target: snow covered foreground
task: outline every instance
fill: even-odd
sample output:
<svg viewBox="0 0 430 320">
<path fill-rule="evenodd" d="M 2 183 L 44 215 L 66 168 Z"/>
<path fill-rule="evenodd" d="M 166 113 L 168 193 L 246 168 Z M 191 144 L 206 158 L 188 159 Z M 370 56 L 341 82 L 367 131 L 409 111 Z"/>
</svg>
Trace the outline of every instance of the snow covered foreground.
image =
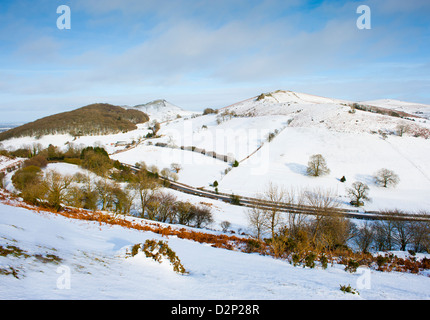
<svg viewBox="0 0 430 320">
<path fill-rule="evenodd" d="M 253 300 L 294 299 L 430 299 L 430 278 L 426 276 L 393 272 L 389 273 L 359 269 L 357 273 L 352 274 L 344 271 L 341 265 L 329 266 L 328 270 L 295 267 L 284 261 L 269 257 L 214 248 L 209 245 L 172 237 L 167 238 L 153 233 L 127 229 L 119 226 L 101 225 L 97 223 L 70 219 L 62 216 L 0 204 L 0 243 L 1 247 L 14 246 L 24 251 L 28 256 L 0 255 L 0 269 L 5 270 L 13 267 L 17 272 L 17 276 L 0 274 L 0 299 L 145 299 L 170 300 L 205 299 L 210 300 L 243 299 Z M 140 254 L 132 258 L 126 258 L 126 250 L 136 243 L 142 243 L 147 239 L 164 240 L 174 250 L 189 273 L 185 275 L 176 274 L 167 263 L 160 264 Z M 340 285 L 349 285 L 358 290 L 359 295 L 346 294 L 339 290 Z"/>
</svg>

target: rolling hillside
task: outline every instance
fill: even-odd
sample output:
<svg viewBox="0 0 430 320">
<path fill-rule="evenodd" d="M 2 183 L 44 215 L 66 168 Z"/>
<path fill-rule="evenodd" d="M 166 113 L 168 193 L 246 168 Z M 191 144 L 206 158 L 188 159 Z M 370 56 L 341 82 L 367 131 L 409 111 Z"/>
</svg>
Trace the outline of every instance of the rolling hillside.
<svg viewBox="0 0 430 320">
<path fill-rule="evenodd" d="M 179 181 L 197 187 L 209 188 L 216 179 L 220 192 L 251 196 L 261 193 L 270 182 L 289 188 L 304 189 L 320 188 L 331 189 L 345 208 L 351 208 L 347 191 L 355 181 L 368 184 L 371 201 L 366 202 L 362 209 L 369 210 L 399 209 L 409 211 L 429 210 L 430 168 L 428 161 L 430 154 L 430 122 L 423 116 L 430 106 L 421 105 L 418 114 L 398 101 L 394 106 L 386 101 L 382 104 L 371 106 L 383 108 L 380 114 L 378 109 L 353 108 L 354 102 L 289 91 L 278 91 L 262 94 L 221 109 L 215 114 L 176 118 L 161 123 L 160 129 L 155 137 L 145 138 L 150 129 L 146 124 L 138 124 L 137 129 L 122 133 L 93 136 L 81 136 L 77 139 L 70 135 L 47 135 L 39 139 L 26 137 L 3 140 L 4 148 L 12 149 L 39 143 L 46 147 L 50 144 L 65 148 L 68 143 L 103 146 L 111 154 L 111 158 L 132 165 L 142 160 L 149 166 L 156 165 L 159 169 L 170 168 L 171 163 L 179 163 L 182 168 L 178 174 Z M 323 154 L 331 171 L 327 176 L 311 177 L 306 174 L 307 161 L 314 154 Z M 383 168 L 392 170 L 400 177 L 397 187 L 383 188 L 376 184 L 373 177 L 376 171 Z M 159 119 L 168 118 L 179 110 L 163 105 L 148 103 L 146 110 L 152 115 L 156 114 Z M 411 116 L 404 117 L 383 110 L 408 112 Z M 238 161 L 239 167 L 232 167 L 234 160 Z M 344 175 L 346 180 L 343 184 L 340 180 Z M 400 133 L 399 127 L 406 129 Z M 224 156 L 231 161 L 223 161 Z"/>
<path fill-rule="evenodd" d="M 217 179 L 219 192 L 251 196 L 261 193 L 270 182 L 289 188 L 302 189 L 322 188 L 333 190 L 344 207 L 350 207 L 347 190 L 356 180 L 369 185 L 371 201 L 365 203 L 364 210 L 402 209 L 407 211 L 428 210 L 430 203 L 428 197 L 430 190 L 430 167 L 427 160 L 430 156 L 429 123 L 418 115 L 404 118 L 390 114 L 354 109 L 352 102 L 287 91 L 278 91 L 254 97 L 219 110 L 217 114 L 211 114 L 191 119 L 179 119 L 162 125 L 159 137 L 128 151 L 114 155 L 115 159 L 131 164 L 141 161 L 161 167 L 169 167 L 172 162 L 181 163 L 183 169 L 179 174 L 179 181 L 198 187 L 208 187 Z M 324 156 L 332 172 L 322 177 L 309 177 L 306 173 L 309 156 L 320 153 Z M 392 170 L 400 176 L 400 183 L 394 188 L 382 188 L 375 183 L 373 176 L 381 168 Z M 210 156 L 211 152 L 228 156 L 238 160 L 241 164 L 236 168 Z M 400 136 L 398 127 L 404 127 L 408 130 Z M 194 148 L 198 153 L 185 149 L 181 151 L 182 146 Z M 342 176 L 346 177 L 346 183 L 339 182 Z M 390 108 L 384 104 L 383 109 Z"/>
<path fill-rule="evenodd" d="M 135 124 L 147 122 L 150 118 L 144 113 L 137 110 L 125 109 L 121 107 L 108 104 L 102 104 L 98 103 L 89 105 L 78 109 L 49 116 L 14 128 L 4 132 L 0 133 L 0 140 L 26 136 L 33 137 L 39 137 L 50 134 L 68 134 L 75 136 L 110 134 L 129 131 L 137 128 Z"/>
</svg>

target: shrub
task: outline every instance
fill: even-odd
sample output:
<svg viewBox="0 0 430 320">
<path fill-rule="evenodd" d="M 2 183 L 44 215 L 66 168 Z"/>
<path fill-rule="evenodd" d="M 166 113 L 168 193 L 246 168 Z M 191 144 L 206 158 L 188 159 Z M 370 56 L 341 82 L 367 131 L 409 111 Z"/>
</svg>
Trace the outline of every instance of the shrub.
<svg viewBox="0 0 430 320">
<path fill-rule="evenodd" d="M 230 199 L 231 204 L 236 205 L 240 205 L 240 196 L 232 194 L 230 197 L 231 201 Z"/>
<path fill-rule="evenodd" d="M 274 237 L 269 240 L 270 246 L 270 248 L 274 257 L 278 258 L 282 258 L 285 254 L 286 250 L 286 245 L 285 240 L 283 236 L 277 236 L 275 237 Z"/>
<path fill-rule="evenodd" d="M 298 253 L 294 253 L 291 258 L 291 263 L 292 261 L 293 266 L 295 266 L 299 265 L 300 261 L 301 260 L 299 255 Z"/>
<path fill-rule="evenodd" d="M 340 285 L 340 290 L 345 293 L 358 294 L 359 296 L 359 292 L 356 289 L 352 288 L 349 284 L 348 286 L 344 285 Z"/>
<path fill-rule="evenodd" d="M 151 258 L 157 262 L 162 263 L 163 259 L 167 259 L 171 264 L 175 272 L 182 274 L 189 273 L 185 269 L 180 260 L 174 251 L 170 248 L 166 242 L 162 241 L 151 240 L 147 239 L 144 244 L 136 244 L 132 247 L 131 254 L 132 257 L 138 254 L 140 249 L 144 253 L 147 258 Z"/>
<path fill-rule="evenodd" d="M 351 258 L 347 261 L 345 268 L 345 271 L 347 271 L 351 273 L 355 273 L 356 272 L 358 267 L 359 267 L 359 263 L 355 260 Z"/>
<path fill-rule="evenodd" d="M 328 259 L 325 255 L 324 252 L 322 255 L 321 253 L 320 262 L 323 269 L 327 269 L 328 265 Z"/>
<path fill-rule="evenodd" d="M 80 160 L 81 158 L 81 165 L 82 167 L 91 171 L 101 176 L 105 176 L 109 170 L 113 168 L 113 161 L 109 157 L 108 153 L 102 148 L 98 147 L 92 148 L 94 147 L 87 147 L 81 151 Z"/>
<path fill-rule="evenodd" d="M 46 158 L 42 155 L 37 155 L 24 161 L 23 166 L 23 167 L 34 166 L 41 168 L 45 168 L 47 166 L 48 162 Z"/>
<path fill-rule="evenodd" d="M 218 112 L 218 111 L 211 108 L 206 108 L 205 110 L 204 108 L 203 115 L 213 114 L 217 114 Z"/>
<path fill-rule="evenodd" d="M 39 186 L 41 182 L 42 176 L 42 172 L 40 168 L 36 166 L 27 166 L 29 167 L 22 168 L 16 171 L 12 177 L 12 183 L 16 189 L 22 192 L 21 194 L 24 200 L 29 202 L 35 204 L 42 195 L 42 191 Z"/>
<path fill-rule="evenodd" d="M 248 238 L 246 242 L 244 251 L 247 253 L 260 252 L 264 247 L 265 246 L 263 242 L 258 240 L 259 239 Z"/>
<path fill-rule="evenodd" d="M 0 188 L 3 188 L 4 186 L 4 182 L 5 174 L 4 172 L 0 172 Z"/>
<path fill-rule="evenodd" d="M 314 268 L 315 266 L 316 253 L 311 252 L 307 254 L 305 258 L 305 267 Z"/>
<path fill-rule="evenodd" d="M 212 223 L 213 221 L 212 213 L 209 207 L 205 206 L 192 206 L 194 227 L 201 228 Z"/>
<path fill-rule="evenodd" d="M 228 221 L 222 221 L 221 224 L 220 223 L 223 232 L 227 232 L 228 230 L 229 227 L 230 229 L 231 223 Z"/>
</svg>

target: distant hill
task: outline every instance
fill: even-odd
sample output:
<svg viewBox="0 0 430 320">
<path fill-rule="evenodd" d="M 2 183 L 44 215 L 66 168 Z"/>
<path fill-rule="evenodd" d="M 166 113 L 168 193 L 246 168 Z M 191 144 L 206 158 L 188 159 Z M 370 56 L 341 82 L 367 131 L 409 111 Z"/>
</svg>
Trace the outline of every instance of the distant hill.
<svg viewBox="0 0 430 320">
<path fill-rule="evenodd" d="M 161 122 L 169 120 L 175 119 L 179 116 L 180 117 L 184 117 L 191 116 L 195 112 L 186 111 L 179 107 L 163 99 L 158 99 L 160 100 L 155 100 L 148 103 L 144 104 L 137 105 L 129 108 L 132 110 L 139 110 L 145 113 L 149 116 L 151 120 L 155 120 Z"/>
<path fill-rule="evenodd" d="M 91 135 L 101 135 L 118 133 L 133 130 L 137 128 L 136 124 L 147 122 L 149 119 L 148 115 L 141 111 L 134 109 L 127 109 L 113 105 L 101 103 L 97 103 L 82 107 L 78 109 L 49 116 L 11 129 L 0 133 L 0 141 L 16 137 L 31 136 L 36 137 L 51 134 L 69 134 L 74 136 Z"/>
</svg>

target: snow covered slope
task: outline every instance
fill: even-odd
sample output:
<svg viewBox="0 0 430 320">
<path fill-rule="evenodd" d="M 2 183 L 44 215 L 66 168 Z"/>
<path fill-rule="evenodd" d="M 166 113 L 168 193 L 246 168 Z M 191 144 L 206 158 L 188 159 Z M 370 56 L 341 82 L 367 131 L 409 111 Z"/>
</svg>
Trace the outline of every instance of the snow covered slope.
<svg viewBox="0 0 430 320">
<path fill-rule="evenodd" d="M 216 248 L 209 245 L 174 237 L 164 237 L 155 233 L 79 220 L 74 220 L 57 215 L 0 204 L 0 246 L 12 248 L 16 254 L 0 255 L 0 299 L 156 299 L 160 300 L 215 299 L 259 299 L 263 300 L 280 299 L 412 299 L 430 299 L 430 278 L 422 275 L 400 273 L 371 271 L 359 268 L 356 274 L 344 271 L 344 266 L 334 265 L 325 270 L 319 268 L 311 269 L 291 266 L 287 261 L 264 256 Z M 141 243 L 148 239 L 164 240 L 174 250 L 189 273 L 185 275 L 175 274 L 167 263 L 160 264 L 140 254 L 132 258 L 126 258 L 126 253 L 134 244 Z M 349 284 L 358 291 L 360 295 L 346 294 L 339 290 L 340 286 Z"/>
<path fill-rule="evenodd" d="M 134 106 L 132 109 L 137 109 L 149 115 L 151 121 L 156 120 L 159 122 L 175 119 L 179 116 L 182 117 L 187 117 L 192 115 L 197 112 L 186 111 L 175 105 L 165 100 L 161 99 L 159 100 L 155 100 L 151 102 L 144 104 Z"/>
<path fill-rule="evenodd" d="M 402 101 L 398 100 L 388 99 L 380 99 L 378 100 L 364 101 L 363 104 L 366 104 L 384 108 L 391 109 L 396 111 L 400 111 L 412 114 L 421 117 L 425 118 L 430 120 L 430 105 L 415 103 Z"/>
</svg>

